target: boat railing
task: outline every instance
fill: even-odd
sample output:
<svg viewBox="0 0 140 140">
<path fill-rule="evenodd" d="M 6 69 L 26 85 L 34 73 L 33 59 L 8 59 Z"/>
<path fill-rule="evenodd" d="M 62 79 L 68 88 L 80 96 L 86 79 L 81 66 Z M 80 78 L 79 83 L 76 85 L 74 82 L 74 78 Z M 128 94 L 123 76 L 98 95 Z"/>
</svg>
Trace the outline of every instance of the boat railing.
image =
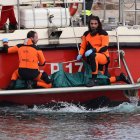
<svg viewBox="0 0 140 140">
<path fill-rule="evenodd" d="M 125 14 L 129 12 L 133 13 L 132 12 L 134 13 L 134 23 L 136 26 L 137 23 L 137 18 L 138 20 L 137 16 L 137 13 L 140 12 L 140 8 L 138 8 L 139 4 L 139 1 L 137 0 L 131 1 L 131 5 L 129 7 L 125 5 L 129 3 L 125 3 L 125 1 L 124 0 L 120 0 L 120 17 L 122 18 L 121 21 L 123 25 L 124 26 L 128 24 L 125 18 L 126 18 Z"/>
<path fill-rule="evenodd" d="M 12 1 L 8 1 L 10 2 L 4 1 L 3 0 L 0 4 L 0 5 L 4 6 L 5 5 L 15 5 L 17 6 L 17 10 L 18 24 L 18 29 L 20 29 L 21 28 L 21 21 L 22 19 L 20 13 L 21 8 L 22 4 L 23 6 L 27 5 L 25 6 L 30 6 L 30 7 L 32 11 L 33 21 L 34 27 L 32 28 L 39 28 L 37 27 L 36 26 L 36 24 L 37 20 L 36 22 L 35 8 L 37 7 L 44 8 L 48 9 L 48 5 L 53 5 L 50 7 L 55 6 L 55 4 L 63 4 L 63 6 L 61 7 L 65 8 L 65 17 L 64 15 L 63 13 L 63 15 L 64 17 L 61 17 L 62 16 L 61 14 L 60 16 L 61 23 L 63 23 L 64 21 L 62 22 L 62 18 L 65 18 L 66 23 L 65 21 L 66 27 L 69 24 L 70 27 L 69 21 L 68 23 L 68 18 L 72 19 L 72 15 L 70 18 L 70 12 L 67 12 L 67 10 L 68 10 L 71 3 L 80 3 L 84 5 L 85 5 L 85 1 L 83 0 L 14 0 Z M 49 17 L 51 21 L 51 19 L 48 12 L 47 10 L 46 13 L 48 17 L 48 19 L 46 19 L 49 25 Z M 51 23 L 50 24 L 50 28 L 54 26 L 56 26 Z M 25 27 L 22 27 L 22 29 L 23 28 Z M 40 28 L 42 27 L 38 27 Z M 46 6 L 43 6 L 44 5 Z M 86 20 L 86 17 L 85 18 Z"/>
<path fill-rule="evenodd" d="M 91 92 L 95 91 L 94 92 L 100 91 L 104 92 L 102 91 L 112 91 L 114 90 L 119 91 L 119 90 L 123 91 L 127 92 L 125 91 L 130 91 L 130 93 L 135 92 L 132 94 L 128 94 L 126 97 L 130 98 L 130 96 L 135 96 L 135 97 L 139 96 L 136 94 L 138 93 L 137 90 L 140 89 L 140 83 L 137 83 L 133 84 L 119 84 L 109 85 L 99 86 L 95 86 L 88 88 L 90 87 L 65 87 L 57 88 L 57 91 L 56 88 L 44 89 L 32 89 L 20 90 L 16 90 L 16 93 L 15 90 L 1 90 L 0 92 L 0 96 L 3 95 L 22 95 L 20 94 L 27 95 L 25 94 L 29 95 L 32 94 L 30 95 L 37 94 L 55 94 L 60 93 L 64 94 L 66 93 L 83 92 Z"/>
<path fill-rule="evenodd" d="M 140 6 L 140 1 L 138 0 L 106 0 L 94 0 L 93 4 L 94 4 L 93 8 L 94 8 L 93 14 L 95 10 L 95 12 L 99 17 L 103 19 L 103 21 L 105 28 L 108 28 L 108 30 L 111 30 L 121 25 L 121 26 L 130 25 L 139 24 L 139 20 Z M 113 15 L 111 10 L 114 10 L 115 14 L 116 15 Z M 99 11 L 99 12 L 97 11 L 98 9 Z"/>
<path fill-rule="evenodd" d="M 140 12 L 140 9 L 136 9 L 138 10 L 124 10 L 123 19 L 123 24 L 124 26 L 128 24 L 126 24 L 127 22 L 125 19 L 124 13 L 125 14 L 127 12 L 135 12 L 135 19 L 134 23 L 137 24 L 137 18 L 136 13 L 139 12 Z"/>
<path fill-rule="evenodd" d="M 119 67 L 121 67 L 120 58 L 120 50 L 119 37 L 117 30 L 118 29 L 115 29 L 116 33 L 117 48 L 118 54 Z"/>
<path fill-rule="evenodd" d="M 126 53 L 122 50 L 120 50 L 120 47 L 119 36 L 120 38 L 119 33 L 117 29 L 115 29 L 116 35 L 113 35 L 116 37 L 117 45 L 118 61 L 120 69 L 121 67 L 121 60 L 123 64 L 125 69 L 132 84 L 134 84 L 134 81 L 130 71 L 127 64 L 125 60 L 125 56 L 124 58 L 125 54 Z"/>
<path fill-rule="evenodd" d="M 85 1 L 83 0 L 14 0 L 8 1 L 4 0 L 6 1 L 2 0 L 0 1 L 0 5 L 17 5 L 18 2 L 20 5 L 24 4 L 22 5 L 27 4 L 47 4 L 45 3 L 49 4 L 51 4 L 60 3 L 58 4 L 65 3 L 82 3 Z"/>
<path fill-rule="evenodd" d="M 108 33 L 110 40 L 114 41 L 115 42 L 115 46 L 117 46 L 117 48 L 115 50 L 111 51 L 108 52 L 111 53 L 116 53 L 118 57 L 117 60 L 118 64 L 118 66 L 109 67 L 109 69 L 120 68 L 121 68 L 121 61 L 120 52 L 121 52 L 120 48 L 119 37 L 117 27 L 115 30 L 111 31 L 108 32 Z M 116 61 L 116 59 L 114 60 L 112 61 Z M 110 43 L 111 43 L 111 42 L 110 41 Z"/>
<path fill-rule="evenodd" d="M 121 68 L 121 61 L 123 64 L 125 69 L 132 84 L 134 84 L 134 81 L 130 71 L 125 60 L 125 52 L 122 50 L 120 50 L 120 37 L 124 36 L 121 34 L 122 29 L 121 31 L 121 27 L 120 29 L 118 28 L 117 28 L 113 31 L 109 32 L 109 36 L 111 37 L 115 37 L 116 39 L 116 41 L 117 49 L 115 50 L 118 55 L 118 67 L 113 67 L 113 69 L 116 68 Z M 124 29 L 128 30 L 130 29 L 127 29 L 125 26 Z M 132 36 L 133 35 L 129 35 L 131 38 Z M 128 35 L 124 35 L 127 36 L 129 36 Z"/>
<path fill-rule="evenodd" d="M 124 54 L 125 55 L 124 51 L 120 51 L 120 57 L 123 63 L 125 69 L 128 75 L 132 85 L 133 83 L 134 85 L 134 81 L 130 71 L 125 60 Z"/>
</svg>

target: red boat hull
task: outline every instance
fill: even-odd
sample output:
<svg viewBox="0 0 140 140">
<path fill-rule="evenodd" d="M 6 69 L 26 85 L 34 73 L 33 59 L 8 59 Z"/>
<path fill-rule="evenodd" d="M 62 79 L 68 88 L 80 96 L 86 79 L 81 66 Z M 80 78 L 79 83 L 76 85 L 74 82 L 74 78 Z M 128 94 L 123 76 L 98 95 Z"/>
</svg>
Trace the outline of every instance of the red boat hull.
<svg viewBox="0 0 140 140">
<path fill-rule="evenodd" d="M 127 102 L 129 101 L 123 93 L 122 91 L 115 91 L 97 92 L 82 92 L 82 91 L 78 93 L 65 93 L 47 94 L 34 94 L 34 93 L 26 95 L 23 94 L 19 95 L 6 95 L 0 96 L 0 102 L 3 103 L 9 103 L 21 105 L 26 105 L 30 106 L 35 105 L 41 105 L 53 102 L 66 102 L 78 104 L 83 104 L 87 105 L 87 103 L 90 107 L 90 104 L 89 103 L 93 101 L 97 103 L 97 104 L 95 105 L 100 107 L 104 103 L 105 103 L 107 107 L 109 105 L 113 106 L 113 104 L 118 104 L 122 102 Z M 100 99 L 106 99 L 101 101 Z M 94 107 L 96 107 L 95 106 L 91 106 Z M 107 98 L 102 98 L 105 97 Z"/>
<path fill-rule="evenodd" d="M 0 95 L 0 102 L 7 102 L 14 103 L 22 105 L 34 105 L 34 104 L 38 105 L 45 104 L 49 103 L 53 101 L 60 102 L 86 103 L 90 101 L 95 100 L 101 97 L 105 97 L 108 99 L 109 103 L 114 103 L 128 101 L 130 100 L 125 96 L 124 91 L 112 91 L 108 90 L 110 91 L 83 92 L 65 93 L 44 94 L 34 94 L 34 93 L 26 95 L 23 94 L 19 95 Z M 39 68 L 45 71 L 50 74 L 51 74 L 52 70 L 52 65 L 49 63 L 54 63 L 70 61 L 75 59 L 77 55 L 77 50 L 75 49 L 50 49 L 48 50 L 43 50 L 47 63 L 45 66 Z M 10 81 L 10 78 L 14 70 L 18 68 L 18 58 L 17 54 L 1 54 L 0 57 L 0 88 L 4 89 L 5 88 L 6 88 Z M 139 60 L 140 56 L 139 57 L 140 51 L 140 50 L 135 48 L 124 48 L 125 54 L 125 58 L 128 65 L 130 71 L 135 82 L 136 82 L 139 77 L 139 65 L 137 61 Z M 118 62 L 113 60 L 118 56 L 116 54 L 111 53 L 111 55 L 110 72 L 112 76 L 118 75 L 121 71 L 126 73 L 124 66 L 121 67 L 121 69 L 117 68 L 112 68 L 118 65 Z M 75 63 L 69 62 L 70 63 L 65 63 L 64 66 L 65 71 L 68 71 L 77 72 L 79 68 L 78 67 Z M 57 70 L 57 65 L 53 65 L 53 71 Z"/>
</svg>

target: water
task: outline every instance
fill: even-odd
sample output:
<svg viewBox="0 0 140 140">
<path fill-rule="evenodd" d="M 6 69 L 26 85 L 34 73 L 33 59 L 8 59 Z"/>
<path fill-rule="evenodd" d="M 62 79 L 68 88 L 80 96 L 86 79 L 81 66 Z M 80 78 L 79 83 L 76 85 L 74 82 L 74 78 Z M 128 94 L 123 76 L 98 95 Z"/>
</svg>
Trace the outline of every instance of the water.
<svg viewBox="0 0 140 140">
<path fill-rule="evenodd" d="M 140 107 L 135 104 L 124 103 L 116 107 L 110 108 L 105 107 L 94 110 L 87 110 L 81 106 L 78 107 L 72 104 L 63 103 L 64 107 L 60 109 L 55 110 L 54 108 L 47 108 L 44 106 L 34 106 L 34 108 L 30 109 L 25 106 L 5 107 L 0 107 L 0 140 L 139 140 L 140 134 Z"/>
</svg>

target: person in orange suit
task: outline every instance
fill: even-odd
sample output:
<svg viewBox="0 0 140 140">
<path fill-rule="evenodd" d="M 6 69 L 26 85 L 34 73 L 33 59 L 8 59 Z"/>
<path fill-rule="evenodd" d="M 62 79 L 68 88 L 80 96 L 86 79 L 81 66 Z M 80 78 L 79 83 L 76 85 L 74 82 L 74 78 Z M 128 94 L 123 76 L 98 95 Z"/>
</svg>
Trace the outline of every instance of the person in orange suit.
<svg viewBox="0 0 140 140">
<path fill-rule="evenodd" d="M 0 25 L 0 29 L 4 29 L 5 25 L 7 20 L 9 19 L 9 28 L 10 30 L 15 29 L 17 29 L 17 23 L 14 11 L 14 6 L 2 6 L 1 14 Z"/>
<path fill-rule="evenodd" d="M 89 21 L 88 26 L 88 31 L 86 31 L 82 37 L 82 41 L 80 45 L 79 55 L 77 56 L 77 60 L 80 60 L 84 54 L 87 58 L 88 63 L 91 65 L 92 73 L 92 79 L 88 82 L 86 86 L 89 87 L 95 86 L 98 85 L 97 75 L 99 71 L 103 71 L 103 66 L 107 65 L 108 66 L 110 60 L 109 59 L 109 50 L 108 52 L 109 38 L 108 33 L 104 30 L 102 29 L 102 25 L 98 16 L 92 16 Z M 127 81 L 127 77 L 122 73 L 121 72 L 120 76 L 110 77 L 110 82 L 121 81 L 121 80 L 125 82 Z"/>
<path fill-rule="evenodd" d="M 51 88 L 52 86 L 52 81 L 48 76 L 46 72 L 41 73 L 39 70 L 39 65 L 42 66 L 46 63 L 42 50 L 41 51 L 37 45 L 36 47 L 36 44 L 38 40 L 38 34 L 34 31 L 29 31 L 27 35 L 27 39 L 25 39 L 24 44 L 19 44 L 15 46 L 11 47 L 5 46 L 4 45 L 3 52 L 8 53 L 18 53 L 19 59 L 19 68 L 13 73 L 11 78 L 11 82 L 8 88 L 9 89 L 13 89 L 15 85 L 16 80 L 19 78 L 20 78 L 27 81 L 33 81 L 35 82 L 31 83 L 32 85 L 27 86 L 30 88 L 34 87 L 38 87 Z M 28 84 L 30 84 L 29 82 Z M 39 64 L 38 63 L 39 61 Z"/>
</svg>

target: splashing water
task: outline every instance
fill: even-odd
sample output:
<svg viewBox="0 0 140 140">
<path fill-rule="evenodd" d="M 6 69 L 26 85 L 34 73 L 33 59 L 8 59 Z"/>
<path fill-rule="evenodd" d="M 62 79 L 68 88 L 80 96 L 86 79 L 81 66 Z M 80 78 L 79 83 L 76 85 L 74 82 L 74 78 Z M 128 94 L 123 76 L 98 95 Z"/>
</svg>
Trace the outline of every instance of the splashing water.
<svg viewBox="0 0 140 140">
<path fill-rule="evenodd" d="M 47 108 L 44 106 L 34 106 L 32 110 L 31 108 L 30 111 L 41 113 L 52 113 L 50 112 L 55 113 L 53 112 L 62 113 L 106 113 L 104 112 L 109 113 L 118 113 L 122 112 L 127 113 L 140 111 L 140 106 L 138 106 L 138 102 L 137 101 L 133 99 L 133 102 L 131 103 L 125 102 L 115 107 L 105 107 L 96 109 L 92 109 L 88 110 L 84 107 L 79 105 L 78 106 L 74 104 L 70 103 L 62 102 L 60 103 L 63 104 L 63 108 L 60 108 L 56 110 L 53 109 L 55 108 Z"/>
<path fill-rule="evenodd" d="M 136 106 L 138 106 L 139 97 L 135 96 L 133 96 L 131 97 L 130 95 L 129 99 L 132 104 Z"/>
<path fill-rule="evenodd" d="M 59 102 L 61 105 L 61 107 L 54 107 L 56 106 L 48 108 L 47 108 L 44 106 L 36 106 L 36 104 L 33 108 L 33 109 L 30 110 L 41 113 L 50 112 L 48 113 L 53 112 L 60 112 L 58 113 L 64 112 L 79 113 L 90 112 L 90 110 L 85 110 L 87 109 L 83 106 L 78 105 L 78 106 L 74 104 L 65 102 Z"/>
<path fill-rule="evenodd" d="M 106 113 L 114 113 L 123 112 L 127 113 L 134 112 L 139 112 L 140 110 L 140 106 L 138 106 L 138 99 L 133 97 L 131 97 L 131 103 L 125 102 L 115 107 L 106 107 L 94 109 L 87 109 L 83 106 L 65 102 L 59 102 L 60 106 L 61 107 L 56 106 L 58 107 L 52 106 L 54 107 L 46 107 L 45 105 L 39 106 L 34 105 L 34 107 L 32 108 L 28 108 L 27 106 L 23 106 L 5 107 L 0 107 L 0 111 L 4 113 L 19 113 L 34 114 L 32 113 L 39 114 L 56 113 Z"/>
<path fill-rule="evenodd" d="M 59 139 L 64 140 L 71 140 L 75 139 L 79 140 L 94 140 L 99 139 L 126 140 L 130 139 L 131 140 L 136 139 L 134 140 L 139 140 L 140 134 L 139 135 L 140 125 L 140 107 L 133 103 L 123 103 L 116 107 L 105 107 L 92 110 L 87 110 L 85 107 L 64 102 L 61 102 L 61 108 L 55 107 L 37 106 L 35 105 L 32 109 L 25 106 L 3 107 L 0 108 L 0 133 L 1 131 L 0 138 L 3 139 L 28 139 L 55 140 Z"/>
<path fill-rule="evenodd" d="M 119 112 L 124 113 L 131 113 L 135 112 L 140 111 L 140 107 L 135 105 L 136 104 L 130 103 L 125 102 L 119 105 L 120 106 L 115 107 L 110 111 L 113 113 L 121 113 Z"/>
</svg>

